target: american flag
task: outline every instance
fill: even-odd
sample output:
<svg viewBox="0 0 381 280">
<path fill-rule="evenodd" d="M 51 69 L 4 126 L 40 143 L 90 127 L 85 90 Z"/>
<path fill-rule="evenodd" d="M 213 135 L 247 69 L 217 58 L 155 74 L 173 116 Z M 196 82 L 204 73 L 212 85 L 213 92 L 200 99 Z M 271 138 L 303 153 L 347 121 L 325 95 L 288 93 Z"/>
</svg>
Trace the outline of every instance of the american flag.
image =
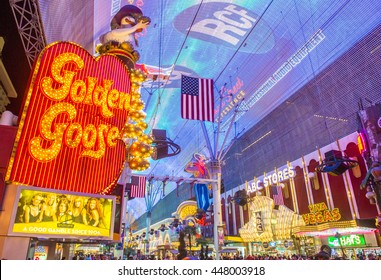
<svg viewBox="0 0 381 280">
<path fill-rule="evenodd" d="M 284 205 L 284 201 L 282 191 L 282 187 L 280 186 L 272 186 L 272 191 L 274 203 L 276 205 Z"/>
<path fill-rule="evenodd" d="M 130 198 L 141 197 L 145 197 L 146 187 L 146 177 L 144 176 L 132 176 L 131 179 L 131 183 L 127 183 L 126 186 L 128 192 L 129 190 L 130 195 L 129 196 Z"/>
<path fill-rule="evenodd" d="M 181 84 L 181 117 L 185 119 L 195 120 L 208 121 L 214 122 L 214 100 L 213 79 L 195 78 L 182 75 Z"/>
</svg>

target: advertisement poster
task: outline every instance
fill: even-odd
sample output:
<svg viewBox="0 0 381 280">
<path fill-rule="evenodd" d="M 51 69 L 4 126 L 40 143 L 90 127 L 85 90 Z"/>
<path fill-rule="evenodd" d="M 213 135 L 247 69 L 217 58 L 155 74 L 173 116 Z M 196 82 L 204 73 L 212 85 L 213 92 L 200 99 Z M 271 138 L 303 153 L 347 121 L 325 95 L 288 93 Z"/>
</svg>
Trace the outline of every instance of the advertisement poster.
<svg viewBox="0 0 381 280">
<path fill-rule="evenodd" d="M 93 195 L 63 191 L 49 190 L 33 187 L 28 187 L 20 186 L 18 191 L 17 202 L 15 206 L 12 218 L 13 223 L 10 227 L 10 234 L 54 236 L 62 236 L 66 238 L 82 236 L 104 238 L 111 238 L 114 223 L 115 201 L 115 197 L 111 196 Z"/>
<path fill-rule="evenodd" d="M 47 260 L 48 252 L 48 246 L 36 246 L 35 252 L 34 253 L 33 260 Z"/>
</svg>

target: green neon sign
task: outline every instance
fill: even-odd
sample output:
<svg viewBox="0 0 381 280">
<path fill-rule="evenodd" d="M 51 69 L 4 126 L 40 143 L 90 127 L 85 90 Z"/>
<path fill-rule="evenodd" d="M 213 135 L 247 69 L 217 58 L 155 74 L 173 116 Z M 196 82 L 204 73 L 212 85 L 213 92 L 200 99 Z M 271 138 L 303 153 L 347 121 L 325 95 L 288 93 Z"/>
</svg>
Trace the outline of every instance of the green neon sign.
<svg viewBox="0 0 381 280">
<path fill-rule="evenodd" d="M 340 237 L 340 240 L 334 236 L 329 236 L 328 239 L 328 245 L 332 247 L 340 247 L 340 242 L 342 247 L 348 247 L 365 246 L 366 244 L 365 240 L 364 235 L 351 234 L 353 235 L 345 235 Z"/>
</svg>

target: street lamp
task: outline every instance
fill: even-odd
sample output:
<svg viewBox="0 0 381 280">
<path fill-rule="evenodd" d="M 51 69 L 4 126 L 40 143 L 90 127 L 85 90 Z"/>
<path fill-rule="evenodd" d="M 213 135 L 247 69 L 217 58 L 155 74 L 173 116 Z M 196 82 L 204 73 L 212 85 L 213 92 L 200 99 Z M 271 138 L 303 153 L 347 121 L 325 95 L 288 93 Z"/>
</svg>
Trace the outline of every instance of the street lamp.
<svg viewBox="0 0 381 280">
<path fill-rule="evenodd" d="M 191 255 L 192 245 L 192 236 L 196 235 L 196 227 L 193 225 L 188 225 L 183 228 L 183 231 L 188 238 L 189 242 L 189 249 Z"/>
<path fill-rule="evenodd" d="M 338 232 L 335 234 L 335 236 L 338 240 L 342 253 L 344 259 L 347 259 L 347 257 L 345 253 L 342 245 L 341 240 L 342 235 Z"/>
<path fill-rule="evenodd" d="M 291 237 L 293 240 L 293 242 L 297 250 L 299 255 L 301 255 L 300 241 L 300 237 L 297 236 L 293 234 L 292 233 Z"/>
</svg>

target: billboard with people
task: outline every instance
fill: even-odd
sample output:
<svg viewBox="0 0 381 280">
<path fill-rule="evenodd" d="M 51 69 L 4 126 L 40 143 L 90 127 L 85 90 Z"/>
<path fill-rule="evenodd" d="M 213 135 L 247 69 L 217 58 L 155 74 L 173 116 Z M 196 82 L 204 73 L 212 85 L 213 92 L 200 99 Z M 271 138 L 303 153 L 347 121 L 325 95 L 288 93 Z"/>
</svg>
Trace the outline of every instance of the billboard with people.
<svg viewBox="0 0 381 280">
<path fill-rule="evenodd" d="M 114 224 L 115 200 L 115 196 L 110 196 L 78 193 L 63 191 L 42 189 L 36 187 L 20 186 L 16 195 L 17 202 L 13 210 L 12 221 L 9 230 L 9 235 L 24 235 L 28 236 L 32 235 L 57 236 L 62 236 L 66 238 L 89 237 L 97 237 L 101 239 L 107 238 L 112 238 Z"/>
</svg>

